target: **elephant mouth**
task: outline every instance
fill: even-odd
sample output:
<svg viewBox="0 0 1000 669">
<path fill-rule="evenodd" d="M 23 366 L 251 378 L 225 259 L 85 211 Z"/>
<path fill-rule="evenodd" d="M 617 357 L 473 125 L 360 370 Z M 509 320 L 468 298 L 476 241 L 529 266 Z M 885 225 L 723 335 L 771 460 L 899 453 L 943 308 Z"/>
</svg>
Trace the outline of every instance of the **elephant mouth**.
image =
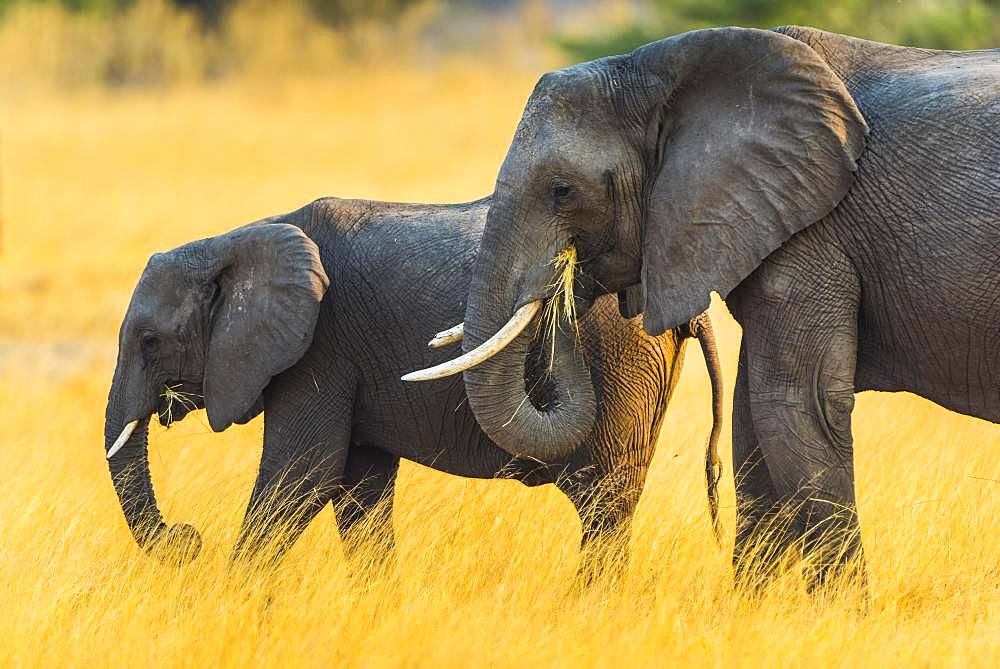
<svg viewBox="0 0 1000 669">
<path fill-rule="evenodd" d="M 184 419 L 190 412 L 203 408 L 204 402 L 201 383 L 197 383 L 180 380 L 166 381 L 161 388 L 157 400 L 156 411 L 160 424 L 165 427 L 169 427 L 174 423 Z"/>
</svg>

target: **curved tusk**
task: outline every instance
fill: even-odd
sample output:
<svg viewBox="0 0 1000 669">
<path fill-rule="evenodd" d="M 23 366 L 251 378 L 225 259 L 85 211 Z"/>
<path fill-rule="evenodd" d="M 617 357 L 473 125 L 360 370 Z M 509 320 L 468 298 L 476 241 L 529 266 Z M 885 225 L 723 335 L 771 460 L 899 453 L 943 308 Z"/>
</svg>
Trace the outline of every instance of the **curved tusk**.
<svg viewBox="0 0 1000 669">
<path fill-rule="evenodd" d="M 411 372 L 401 377 L 402 381 L 426 381 L 451 376 L 482 363 L 497 354 L 519 335 L 532 320 L 542 306 L 542 300 L 537 300 L 521 306 L 509 321 L 496 333 L 489 339 L 475 349 L 464 354 L 457 358 L 427 369 Z"/>
<path fill-rule="evenodd" d="M 454 343 L 462 341 L 464 334 L 464 322 L 438 333 L 434 337 L 428 344 L 429 347 L 435 349 L 441 348 Z"/>
<path fill-rule="evenodd" d="M 123 447 L 135 429 L 138 424 L 139 420 L 134 420 L 126 424 L 118 438 L 107 452 L 106 456 L 109 460 Z"/>
</svg>

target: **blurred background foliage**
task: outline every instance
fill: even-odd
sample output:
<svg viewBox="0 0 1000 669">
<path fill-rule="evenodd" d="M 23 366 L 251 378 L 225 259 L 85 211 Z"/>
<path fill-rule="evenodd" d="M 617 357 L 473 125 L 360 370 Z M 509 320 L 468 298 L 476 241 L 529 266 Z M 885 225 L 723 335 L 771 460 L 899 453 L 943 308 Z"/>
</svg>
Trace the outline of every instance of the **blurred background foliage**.
<svg viewBox="0 0 1000 669">
<path fill-rule="evenodd" d="M 626 52 L 637 46 L 666 35 L 706 27 L 730 25 L 765 28 L 788 24 L 808 25 L 885 42 L 939 49 L 974 49 L 1000 46 L 1000 0 L 651 0 L 645 16 L 624 26 L 582 35 L 557 37 L 562 48 L 576 60 L 586 60 L 610 54 Z"/>
<path fill-rule="evenodd" d="M 628 51 L 638 45 L 674 33 L 707 26 L 738 25 L 764 28 L 788 23 L 803 24 L 889 42 L 933 48 L 964 49 L 994 47 L 1000 43 L 1000 0 L 600 0 L 293 0 L 286 2 L 259 0 L 0 0 L 0 95 L 43 84 L 60 88 L 92 85 L 152 87 L 249 75 L 271 79 L 304 74 L 328 74 L 347 65 L 405 63 L 408 67 L 439 64 L 442 59 L 457 55 L 502 61 L 505 66 L 554 66 Z"/>
</svg>

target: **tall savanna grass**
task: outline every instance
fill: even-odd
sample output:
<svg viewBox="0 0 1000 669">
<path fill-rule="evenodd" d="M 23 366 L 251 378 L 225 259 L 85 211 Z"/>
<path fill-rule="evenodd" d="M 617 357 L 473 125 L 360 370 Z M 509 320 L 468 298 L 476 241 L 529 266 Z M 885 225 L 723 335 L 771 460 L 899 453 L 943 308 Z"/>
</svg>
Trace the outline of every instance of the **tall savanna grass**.
<svg viewBox="0 0 1000 669">
<path fill-rule="evenodd" d="M 168 430 L 153 427 L 149 446 L 155 485 L 168 522 L 192 522 L 206 541 L 197 561 L 180 569 L 160 565 L 137 550 L 122 517 L 103 458 L 103 411 L 114 363 L 117 329 L 136 279 L 150 254 L 330 195 L 416 201 L 462 201 L 488 194 L 530 88 L 551 55 L 517 51 L 507 59 L 472 55 L 366 59 L 363 67 L 331 46 L 335 59 L 310 71 L 244 65 L 208 84 L 201 74 L 160 85 L 119 86 L 97 78 L 71 87 L 56 75 L 13 73 L 10 59 L 32 51 L 53 70 L 91 65 L 48 58 L 66 45 L 47 46 L 24 7 L 0 24 L 5 82 L 0 117 L 3 228 L 0 281 L 0 666 L 674 666 L 993 666 L 1000 655 L 1000 554 L 995 523 L 1000 514 L 1000 430 L 906 395 L 859 395 L 855 419 L 858 497 L 871 575 L 871 601 L 849 589 L 816 598 L 808 596 L 794 568 L 754 601 L 733 595 L 728 551 L 716 548 L 704 502 L 703 444 L 710 425 L 709 386 L 697 346 L 689 347 L 686 369 L 667 418 L 631 539 L 632 559 L 620 583 L 574 591 L 579 526 L 570 504 L 551 488 L 528 489 L 509 481 L 470 481 L 403 464 L 395 512 L 399 560 L 394 571 L 371 578 L 345 561 L 331 511 L 324 510 L 274 573 L 231 572 L 227 563 L 260 456 L 261 421 L 213 435 L 199 412 Z M 731 388 L 739 331 L 722 304 L 713 313 Z M 734 533 L 733 487 L 728 475 L 721 486 L 728 545 Z M 277 24 L 273 18 L 247 19 L 246 32 L 263 35 Z M 52 12 L 43 25 L 74 25 L 91 19 Z M 163 25 L 184 38 L 187 19 L 171 13 Z M 97 22 L 86 30 L 115 30 Z"/>
</svg>

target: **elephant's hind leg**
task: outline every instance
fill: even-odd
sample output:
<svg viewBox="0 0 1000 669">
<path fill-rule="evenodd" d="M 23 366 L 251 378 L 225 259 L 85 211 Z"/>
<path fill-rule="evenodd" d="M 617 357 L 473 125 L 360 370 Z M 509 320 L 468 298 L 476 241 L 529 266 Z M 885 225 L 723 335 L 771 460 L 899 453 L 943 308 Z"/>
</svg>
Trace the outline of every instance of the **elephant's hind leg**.
<svg viewBox="0 0 1000 669">
<path fill-rule="evenodd" d="M 803 551 L 815 567 L 816 585 L 837 574 L 864 578 L 855 496 L 851 414 L 853 409 L 860 288 L 850 262 L 829 248 L 812 258 L 804 243 L 796 248 L 778 250 L 740 289 L 738 316 L 743 325 L 746 350 L 746 383 L 753 431 L 775 492 L 783 507 L 780 519 L 792 537 L 800 539 Z"/>
<path fill-rule="evenodd" d="M 333 500 L 338 526 L 343 542 L 345 555 L 349 561 L 368 560 L 374 565 L 391 564 L 394 554 L 394 536 L 392 518 L 395 485 L 399 464 L 399 457 L 370 446 L 352 445 L 349 451 L 342 485 L 335 495 Z"/>
</svg>

